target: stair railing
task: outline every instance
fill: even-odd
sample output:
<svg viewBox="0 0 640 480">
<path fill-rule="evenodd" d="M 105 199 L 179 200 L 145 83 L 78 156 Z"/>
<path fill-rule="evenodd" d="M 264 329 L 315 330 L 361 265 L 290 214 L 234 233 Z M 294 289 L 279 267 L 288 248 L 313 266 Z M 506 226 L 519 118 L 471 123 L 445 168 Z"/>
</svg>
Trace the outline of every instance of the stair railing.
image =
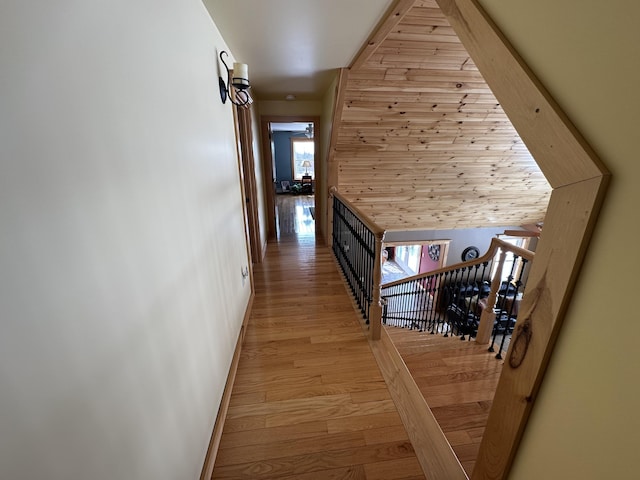
<svg viewBox="0 0 640 480">
<path fill-rule="evenodd" d="M 372 340 L 379 340 L 381 335 L 381 325 L 382 309 L 380 299 L 382 244 L 385 232 L 337 191 L 336 187 L 331 187 L 330 192 L 333 202 L 332 248 L 337 261 L 367 324 L 370 330 Z"/>
<path fill-rule="evenodd" d="M 382 248 L 385 232 L 332 186 L 330 193 L 333 203 L 332 249 L 341 270 L 374 340 L 380 339 L 382 324 L 438 333 L 448 336 L 458 335 L 461 339 L 474 338 L 478 344 L 490 344 L 489 351 L 499 350 L 496 357 L 500 358 L 516 322 L 519 303 L 524 293 L 526 280 L 534 253 L 494 237 L 485 255 L 476 259 L 381 285 L 382 275 Z M 514 256 L 506 279 L 503 272 L 508 254 Z"/>
<path fill-rule="evenodd" d="M 462 339 L 475 337 L 478 344 L 490 344 L 489 351 L 499 348 L 496 357 L 500 358 L 517 320 L 518 306 L 524 292 L 526 280 L 534 253 L 494 237 L 485 255 L 476 259 L 385 284 L 381 286 L 382 324 L 442 334 L 446 336 L 457 335 Z M 513 256 L 509 272 L 503 273 L 508 255 Z"/>
</svg>

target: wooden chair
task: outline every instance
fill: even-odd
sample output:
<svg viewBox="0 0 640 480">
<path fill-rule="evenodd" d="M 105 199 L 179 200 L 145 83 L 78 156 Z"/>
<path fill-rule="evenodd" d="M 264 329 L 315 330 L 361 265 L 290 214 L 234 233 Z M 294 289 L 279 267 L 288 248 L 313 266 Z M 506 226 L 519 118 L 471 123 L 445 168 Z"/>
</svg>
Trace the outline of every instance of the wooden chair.
<svg viewBox="0 0 640 480">
<path fill-rule="evenodd" d="M 301 183 L 302 189 L 302 193 L 312 193 L 313 191 L 312 175 L 303 175 L 302 178 Z"/>
</svg>

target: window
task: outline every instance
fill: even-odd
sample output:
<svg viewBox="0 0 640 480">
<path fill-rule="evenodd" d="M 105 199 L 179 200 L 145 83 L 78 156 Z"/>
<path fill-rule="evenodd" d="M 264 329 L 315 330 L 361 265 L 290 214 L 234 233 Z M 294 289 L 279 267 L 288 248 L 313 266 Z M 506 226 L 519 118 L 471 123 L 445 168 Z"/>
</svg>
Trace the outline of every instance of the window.
<svg viewBox="0 0 640 480">
<path fill-rule="evenodd" d="M 397 246 L 395 252 L 395 260 L 409 275 L 416 275 L 419 271 L 422 247 L 421 245 L 411 245 L 407 246 Z"/>
<path fill-rule="evenodd" d="M 528 249 L 530 238 L 518 237 L 513 237 L 498 234 L 498 238 L 517 247 Z M 512 272 L 514 260 L 513 252 L 508 252 L 505 258 L 505 260 L 501 274 L 501 281 L 503 282 L 507 281 L 509 276 Z M 494 262 L 492 269 L 492 278 L 494 276 L 498 266 L 497 260 L 500 256 L 496 256 L 496 262 Z M 515 281 L 518 278 L 522 265 L 520 264 L 517 269 L 513 273 Z"/>
<path fill-rule="evenodd" d="M 291 145 L 292 175 L 294 180 L 301 180 L 303 175 L 308 175 L 313 176 L 314 168 L 314 139 L 297 139 L 291 138 Z"/>
</svg>

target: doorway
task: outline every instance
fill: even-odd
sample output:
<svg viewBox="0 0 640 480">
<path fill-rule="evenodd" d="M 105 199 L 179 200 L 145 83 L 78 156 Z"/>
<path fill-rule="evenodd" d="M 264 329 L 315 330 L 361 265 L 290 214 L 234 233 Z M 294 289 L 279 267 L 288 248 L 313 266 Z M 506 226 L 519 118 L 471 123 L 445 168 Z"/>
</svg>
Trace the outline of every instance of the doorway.
<svg viewBox="0 0 640 480">
<path fill-rule="evenodd" d="M 434 240 L 411 242 L 397 242 L 383 243 L 383 257 L 382 276 L 383 284 L 411 276 L 429 272 L 442 268 L 447 264 L 448 253 L 450 240 L 441 239 L 443 240 Z"/>
<path fill-rule="evenodd" d="M 270 241 L 280 241 L 286 236 L 314 237 L 316 230 L 315 196 L 317 188 L 318 156 L 318 117 L 262 117 L 263 151 L 265 179 L 265 190 L 267 194 L 268 236 Z"/>
</svg>

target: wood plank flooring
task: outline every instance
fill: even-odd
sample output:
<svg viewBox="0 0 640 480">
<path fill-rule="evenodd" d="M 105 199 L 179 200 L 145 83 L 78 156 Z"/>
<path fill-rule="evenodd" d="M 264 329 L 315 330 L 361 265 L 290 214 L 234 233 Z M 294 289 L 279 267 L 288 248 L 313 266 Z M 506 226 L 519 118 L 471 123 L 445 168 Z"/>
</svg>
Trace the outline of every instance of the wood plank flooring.
<svg viewBox="0 0 640 480">
<path fill-rule="evenodd" d="M 412 480 L 425 478 L 407 434 L 362 330 L 360 317 L 356 312 L 329 249 L 315 242 L 313 223 L 308 226 L 306 217 L 296 218 L 295 210 L 304 212 L 309 198 L 301 196 L 279 200 L 279 241 L 268 245 L 265 261 L 254 269 L 255 297 L 212 479 L 399 479 Z M 492 354 L 470 342 L 389 328 L 389 332 L 466 471 L 471 472 L 501 366 Z"/>
<path fill-rule="evenodd" d="M 309 207 L 314 207 L 314 195 L 304 195 L 280 194 L 276 196 L 276 212 L 277 234 L 278 238 L 294 238 L 298 241 L 304 239 L 314 238 L 315 226 L 315 222 Z M 291 237 L 293 235 L 297 237 Z"/>
<path fill-rule="evenodd" d="M 254 274 L 256 293 L 212 479 L 425 479 L 422 471 L 360 325 L 360 321 L 328 248 L 315 243 L 312 233 L 281 235 L 278 243 L 269 244 L 265 261 L 256 267 Z"/>
</svg>

